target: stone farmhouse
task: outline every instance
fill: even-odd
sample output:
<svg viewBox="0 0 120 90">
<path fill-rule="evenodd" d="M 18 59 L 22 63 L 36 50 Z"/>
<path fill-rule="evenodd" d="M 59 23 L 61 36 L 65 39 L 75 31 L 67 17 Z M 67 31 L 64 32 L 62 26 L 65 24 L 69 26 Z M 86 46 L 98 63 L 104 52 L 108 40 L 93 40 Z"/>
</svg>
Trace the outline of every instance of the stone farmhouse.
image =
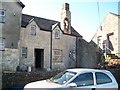
<svg viewBox="0 0 120 90">
<path fill-rule="evenodd" d="M 0 47 L 2 70 L 5 71 L 13 71 L 20 70 L 24 71 L 28 70 L 30 71 L 38 69 L 44 69 L 48 70 L 53 69 L 61 69 L 72 68 L 77 66 L 77 57 L 78 51 L 77 47 L 78 41 L 82 39 L 82 37 L 71 25 L 71 15 L 70 8 L 68 3 L 63 4 L 62 8 L 61 17 L 61 22 L 33 16 L 22 14 L 22 10 L 25 6 L 21 1 L 17 0 L 11 0 L 11 2 L 6 1 L 6 2 L 0 1 L 0 27 L 2 27 L 0 30 Z"/>
<path fill-rule="evenodd" d="M 98 29 L 93 38 L 92 39 L 93 43 L 94 41 L 98 47 L 97 48 L 98 52 L 102 52 L 105 56 L 107 59 L 107 57 L 111 58 L 118 59 L 120 58 L 120 38 L 119 33 L 120 35 L 120 28 L 119 30 L 120 26 L 119 28 L 120 24 L 119 26 L 120 22 L 119 24 L 120 17 L 119 15 L 112 13 L 108 13 L 104 19 L 103 23 L 101 25 Z"/>
<path fill-rule="evenodd" d="M 56 21 L 38 17 L 22 14 L 21 30 L 20 37 L 20 46 L 21 52 L 20 61 L 20 65 L 21 67 L 28 66 L 41 69 L 43 68 L 48 69 L 62 69 L 76 67 L 76 42 L 78 38 L 82 38 L 82 37 L 71 25 L 71 13 L 69 8 L 69 4 L 65 3 L 66 4 L 63 4 L 61 15 L 61 22 Z"/>
</svg>

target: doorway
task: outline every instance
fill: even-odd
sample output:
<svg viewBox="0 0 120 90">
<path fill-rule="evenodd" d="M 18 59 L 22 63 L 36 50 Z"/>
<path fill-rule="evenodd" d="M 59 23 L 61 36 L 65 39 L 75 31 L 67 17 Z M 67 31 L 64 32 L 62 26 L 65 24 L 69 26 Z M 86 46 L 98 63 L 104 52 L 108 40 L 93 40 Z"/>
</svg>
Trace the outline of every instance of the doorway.
<svg viewBox="0 0 120 90">
<path fill-rule="evenodd" d="M 35 49 L 35 68 L 40 69 L 44 68 L 44 49 Z"/>
</svg>

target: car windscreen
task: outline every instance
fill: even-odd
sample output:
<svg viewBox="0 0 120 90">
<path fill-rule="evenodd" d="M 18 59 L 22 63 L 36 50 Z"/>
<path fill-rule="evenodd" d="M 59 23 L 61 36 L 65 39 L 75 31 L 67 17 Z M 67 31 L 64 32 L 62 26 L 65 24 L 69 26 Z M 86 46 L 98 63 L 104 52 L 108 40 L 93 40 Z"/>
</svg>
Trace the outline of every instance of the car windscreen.
<svg viewBox="0 0 120 90">
<path fill-rule="evenodd" d="M 70 80 L 71 78 L 77 74 L 76 72 L 66 71 L 60 73 L 59 74 L 54 77 L 53 77 L 50 79 L 52 82 L 60 84 L 64 84 Z"/>
</svg>

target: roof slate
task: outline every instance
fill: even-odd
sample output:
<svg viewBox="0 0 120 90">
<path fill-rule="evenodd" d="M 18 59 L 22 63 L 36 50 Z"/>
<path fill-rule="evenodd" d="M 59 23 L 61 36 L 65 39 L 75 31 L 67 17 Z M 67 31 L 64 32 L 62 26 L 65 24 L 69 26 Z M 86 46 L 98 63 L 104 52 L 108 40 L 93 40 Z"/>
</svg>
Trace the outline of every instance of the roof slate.
<svg viewBox="0 0 120 90">
<path fill-rule="evenodd" d="M 30 20 L 34 19 L 34 20 L 40 28 L 47 31 L 51 31 L 52 27 L 52 25 L 56 24 L 58 22 L 56 21 L 55 21 L 43 18 L 33 16 L 24 14 L 22 14 L 22 24 L 21 22 L 22 27 L 26 27 L 29 23 Z"/>
<path fill-rule="evenodd" d="M 26 27 L 33 18 L 34 20 L 39 27 L 41 29 L 45 31 L 52 31 L 52 25 L 55 25 L 53 24 L 59 23 L 58 25 L 60 26 L 60 22 L 53 20 L 43 18 L 29 15 L 23 14 L 22 13 L 22 18 L 21 27 L 27 28 Z M 70 35 L 78 37 L 82 37 L 71 25 L 71 34 L 68 35 Z M 64 32 L 64 34 L 65 34 L 65 33 Z"/>
</svg>

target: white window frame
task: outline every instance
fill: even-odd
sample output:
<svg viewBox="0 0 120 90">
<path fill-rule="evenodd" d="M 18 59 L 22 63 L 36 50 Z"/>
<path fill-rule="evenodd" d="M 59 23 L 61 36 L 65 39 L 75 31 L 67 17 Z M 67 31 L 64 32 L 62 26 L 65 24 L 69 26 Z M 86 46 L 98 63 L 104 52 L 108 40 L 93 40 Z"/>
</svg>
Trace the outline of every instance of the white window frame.
<svg viewBox="0 0 120 90">
<path fill-rule="evenodd" d="M 22 47 L 21 52 L 21 57 L 23 58 L 27 58 L 27 47 Z"/>
<path fill-rule="evenodd" d="M 30 28 L 30 35 L 36 35 L 36 25 L 32 25 Z"/>
<path fill-rule="evenodd" d="M 0 10 L 0 23 L 5 23 L 5 10 Z"/>
<path fill-rule="evenodd" d="M 55 33 L 55 39 L 60 39 L 60 30 L 56 30 Z"/>
<path fill-rule="evenodd" d="M 53 52 L 53 60 L 56 61 L 62 61 L 62 57 L 63 55 L 62 54 L 62 50 L 58 49 L 54 49 Z M 55 55 L 55 53 L 56 53 L 56 54 Z"/>
<path fill-rule="evenodd" d="M 102 49 L 103 49 L 102 46 L 102 36 L 98 36 L 97 39 L 98 46 Z"/>
<path fill-rule="evenodd" d="M 0 51 L 4 51 L 5 49 L 5 38 L 0 37 Z"/>
</svg>

